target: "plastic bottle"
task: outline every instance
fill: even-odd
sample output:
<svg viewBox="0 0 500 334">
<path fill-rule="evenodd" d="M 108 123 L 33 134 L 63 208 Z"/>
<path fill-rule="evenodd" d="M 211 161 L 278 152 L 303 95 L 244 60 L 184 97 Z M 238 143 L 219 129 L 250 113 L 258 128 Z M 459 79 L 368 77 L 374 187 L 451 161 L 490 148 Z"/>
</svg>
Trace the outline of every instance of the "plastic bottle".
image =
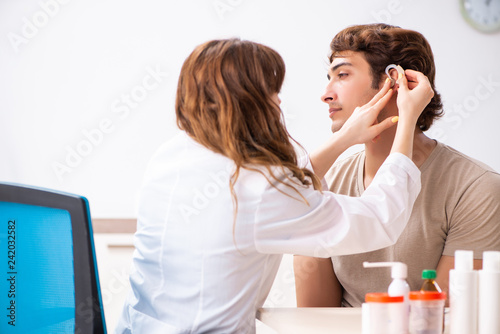
<svg viewBox="0 0 500 334">
<path fill-rule="evenodd" d="M 444 309 L 446 297 L 446 292 L 428 291 L 412 291 L 410 294 L 410 321 L 409 319 L 410 334 L 439 334 L 443 333 L 444 327 Z"/>
<path fill-rule="evenodd" d="M 478 278 L 477 271 L 473 270 L 473 251 L 456 250 L 455 255 L 455 269 L 450 270 L 449 281 L 450 305 L 450 334 L 477 334 L 477 312 Z"/>
<path fill-rule="evenodd" d="M 479 271 L 479 287 L 478 322 L 478 334 L 496 334 L 500 333 L 500 251 L 487 251 L 483 253 L 483 269 Z"/>
<path fill-rule="evenodd" d="M 391 296 L 387 293 L 367 293 L 365 297 L 365 303 L 362 304 L 362 334 L 396 334 L 407 333 L 408 328 L 404 322 L 404 315 L 405 311 L 404 306 L 404 296 Z"/>
<path fill-rule="evenodd" d="M 435 280 L 436 276 L 436 271 L 434 270 L 423 270 L 422 273 L 422 279 L 424 279 L 424 281 L 420 290 L 421 292 L 428 291 L 439 292 L 443 291 L 441 289 Z"/>
<path fill-rule="evenodd" d="M 409 309 L 410 311 L 409 296 L 410 288 L 406 280 L 407 276 L 407 265 L 403 263 L 399 262 L 363 262 L 363 266 L 366 268 L 381 267 L 391 267 L 391 275 L 392 281 L 388 288 L 388 296 L 404 296 L 404 310 L 405 310 L 403 319 L 404 327 L 408 332 L 409 328 Z"/>
</svg>

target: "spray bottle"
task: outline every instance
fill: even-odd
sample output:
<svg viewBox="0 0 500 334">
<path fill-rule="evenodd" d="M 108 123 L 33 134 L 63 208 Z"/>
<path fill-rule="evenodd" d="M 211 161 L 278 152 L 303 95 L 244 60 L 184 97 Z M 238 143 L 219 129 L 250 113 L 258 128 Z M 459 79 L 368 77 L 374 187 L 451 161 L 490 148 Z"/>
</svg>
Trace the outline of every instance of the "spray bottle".
<svg viewBox="0 0 500 334">
<path fill-rule="evenodd" d="M 409 296 L 410 288 L 406 280 L 407 276 L 407 265 L 401 262 L 363 262 L 363 266 L 366 268 L 381 267 L 391 267 L 391 277 L 393 280 L 388 288 L 388 292 L 389 296 L 403 296 L 404 298 L 405 317 L 404 322 L 406 330 L 409 328 Z"/>
</svg>

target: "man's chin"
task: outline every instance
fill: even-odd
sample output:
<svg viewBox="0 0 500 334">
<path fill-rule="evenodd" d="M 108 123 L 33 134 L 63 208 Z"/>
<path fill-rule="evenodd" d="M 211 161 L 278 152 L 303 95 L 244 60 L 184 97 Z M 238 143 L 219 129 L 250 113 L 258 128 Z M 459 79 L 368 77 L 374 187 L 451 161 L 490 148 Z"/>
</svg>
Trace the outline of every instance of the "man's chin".
<svg viewBox="0 0 500 334">
<path fill-rule="evenodd" d="M 336 133 L 337 132 L 342 128 L 343 124 L 344 123 L 333 122 L 331 126 L 331 129 L 332 133 Z"/>
</svg>

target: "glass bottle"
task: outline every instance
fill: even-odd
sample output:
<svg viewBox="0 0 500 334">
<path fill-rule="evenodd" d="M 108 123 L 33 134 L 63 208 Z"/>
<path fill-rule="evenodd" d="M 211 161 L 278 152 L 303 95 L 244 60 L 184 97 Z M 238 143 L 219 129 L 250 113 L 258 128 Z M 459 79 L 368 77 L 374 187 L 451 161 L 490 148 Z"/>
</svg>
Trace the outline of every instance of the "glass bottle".
<svg viewBox="0 0 500 334">
<path fill-rule="evenodd" d="M 423 270 L 422 274 L 422 278 L 424 281 L 420 290 L 421 291 L 430 291 L 441 292 L 441 289 L 435 280 L 436 276 L 436 271 L 434 270 Z"/>
</svg>

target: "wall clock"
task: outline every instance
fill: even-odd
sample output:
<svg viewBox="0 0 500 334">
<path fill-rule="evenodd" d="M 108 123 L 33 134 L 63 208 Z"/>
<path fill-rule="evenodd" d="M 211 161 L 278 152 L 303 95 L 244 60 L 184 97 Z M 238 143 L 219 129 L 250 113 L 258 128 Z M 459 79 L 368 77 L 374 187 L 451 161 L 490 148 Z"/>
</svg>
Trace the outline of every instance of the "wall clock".
<svg viewBox="0 0 500 334">
<path fill-rule="evenodd" d="M 462 14 L 465 19 L 471 26 L 480 31 L 486 33 L 500 32 L 500 0 L 459 0 Z"/>
</svg>

